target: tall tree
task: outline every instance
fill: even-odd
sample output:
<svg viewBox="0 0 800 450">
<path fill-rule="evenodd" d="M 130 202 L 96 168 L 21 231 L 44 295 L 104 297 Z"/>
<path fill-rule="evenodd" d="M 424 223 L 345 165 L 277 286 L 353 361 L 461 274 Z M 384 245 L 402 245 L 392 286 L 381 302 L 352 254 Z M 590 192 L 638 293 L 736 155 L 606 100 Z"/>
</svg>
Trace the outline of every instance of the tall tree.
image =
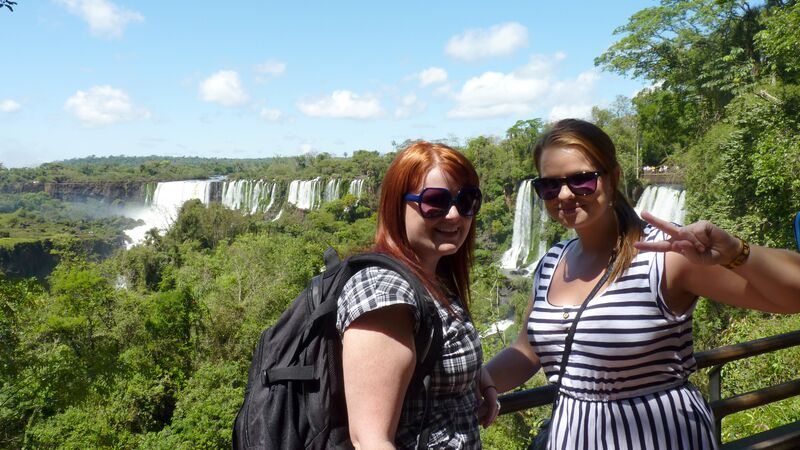
<svg viewBox="0 0 800 450">
<path fill-rule="evenodd" d="M 16 6 L 17 2 L 16 1 L 6 0 L 0 0 L 0 10 L 4 7 L 8 8 L 8 10 L 13 12 L 13 10 L 12 6 Z"/>
<path fill-rule="evenodd" d="M 777 5 L 775 1 L 753 7 L 745 0 L 662 0 L 661 5 L 644 9 L 634 14 L 626 25 L 616 29 L 614 33 L 623 37 L 595 60 L 595 64 L 617 73 L 628 74 L 651 81 L 653 85 L 677 94 L 700 107 L 700 119 L 704 122 L 720 120 L 725 105 L 738 93 L 751 87 L 761 73 L 762 57 L 755 44 L 755 35 L 764 28 L 758 18 Z"/>
</svg>

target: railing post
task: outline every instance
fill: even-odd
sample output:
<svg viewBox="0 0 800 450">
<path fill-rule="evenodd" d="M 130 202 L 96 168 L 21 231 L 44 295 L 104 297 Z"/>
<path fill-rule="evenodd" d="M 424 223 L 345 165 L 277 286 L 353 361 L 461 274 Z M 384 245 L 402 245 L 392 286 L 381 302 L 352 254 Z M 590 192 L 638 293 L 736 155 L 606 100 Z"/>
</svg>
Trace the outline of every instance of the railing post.
<svg viewBox="0 0 800 450">
<path fill-rule="evenodd" d="M 721 371 L 724 364 L 720 364 L 711 368 L 708 375 L 709 379 L 709 403 L 720 400 L 721 398 Z M 721 438 L 721 426 L 722 418 L 715 415 L 714 417 L 715 425 L 715 432 L 718 445 L 722 445 Z"/>
</svg>

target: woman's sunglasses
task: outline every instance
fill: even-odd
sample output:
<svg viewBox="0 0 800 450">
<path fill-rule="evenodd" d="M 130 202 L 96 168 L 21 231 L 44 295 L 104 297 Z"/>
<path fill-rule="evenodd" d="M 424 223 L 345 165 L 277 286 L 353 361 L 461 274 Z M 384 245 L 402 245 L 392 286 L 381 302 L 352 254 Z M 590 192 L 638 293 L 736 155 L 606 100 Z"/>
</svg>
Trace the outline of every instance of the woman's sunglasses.
<svg viewBox="0 0 800 450">
<path fill-rule="evenodd" d="M 562 185 L 566 184 L 572 193 L 578 196 L 584 196 L 589 195 L 595 192 L 597 188 L 597 179 L 604 173 L 601 171 L 594 171 L 592 172 L 585 172 L 577 173 L 564 177 L 538 177 L 533 180 L 534 187 L 539 197 L 543 200 L 550 200 L 554 199 L 559 195 Z"/>
<path fill-rule="evenodd" d="M 404 200 L 418 203 L 421 214 L 424 218 L 436 218 L 446 216 L 450 209 L 454 204 L 460 216 L 471 217 L 478 213 L 481 205 L 482 198 L 482 194 L 479 188 L 475 187 L 467 187 L 460 189 L 454 198 L 449 189 L 432 187 L 422 189 L 419 195 L 409 193 L 404 195 Z"/>
</svg>

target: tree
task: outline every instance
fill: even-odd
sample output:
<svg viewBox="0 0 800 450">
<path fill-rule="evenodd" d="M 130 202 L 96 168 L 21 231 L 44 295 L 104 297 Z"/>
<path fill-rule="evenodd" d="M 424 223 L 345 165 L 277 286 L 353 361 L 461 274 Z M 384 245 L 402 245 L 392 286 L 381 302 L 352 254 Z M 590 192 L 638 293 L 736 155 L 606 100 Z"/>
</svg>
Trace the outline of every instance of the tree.
<svg viewBox="0 0 800 450">
<path fill-rule="evenodd" d="M 776 8 L 763 19 L 765 28 L 755 35 L 756 46 L 764 56 L 766 72 L 786 82 L 800 83 L 800 65 L 798 61 L 797 50 L 800 46 L 800 3 L 795 3 L 784 8 Z"/>
<path fill-rule="evenodd" d="M 644 9 L 634 14 L 626 25 L 616 29 L 613 33 L 626 35 L 595 60 L 595 64 L 617 73 L 631 75 L 649 80 L 654 84 L 698 105 L 702 119 L 716 121 L 722 117 L 724 106 L 738 93 L 752 86 L 761 73 L 762 57 L 755 44 L 755 35 L 764 27 L 758 19 L 778 3 L 771 2 L 753 8 L 746 0 L 662 0 L 660 5 Z"/>
</svg>

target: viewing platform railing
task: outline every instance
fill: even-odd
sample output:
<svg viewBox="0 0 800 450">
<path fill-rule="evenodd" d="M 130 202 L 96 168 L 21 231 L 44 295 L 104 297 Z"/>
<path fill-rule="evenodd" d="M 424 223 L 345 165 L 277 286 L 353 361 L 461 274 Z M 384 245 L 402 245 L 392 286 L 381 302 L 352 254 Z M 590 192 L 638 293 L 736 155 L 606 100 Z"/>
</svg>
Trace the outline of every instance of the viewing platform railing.
<svg viewBox="0 0 800 450">
<path fill-rule="evenodd" d="M 709 404 L 714 414 L 716 425 L 717 439 L 723 449 L 800 449 L 800 421 L 785 425 L 745 438 L 722 445 L 721 440 L 721 422 L 724 417 L 735 413 L 785 399 L 800 394 L 800 378 L 791 381 L 726 398 L 721 398 L 722 376 L 720 371 L 725 364 L 733 361 L 800 345 L 800 330 L 792 332 L 695 353 L 698 369 L 711 368 L 709 375 Z M 551 405 L 555 391 L 554 386 L 550 385 L 500 396 L 501 414 L 507 414 L 531 408 Z"/>
<path fill-rule="evenodd" d="M 669 172 L 640 172 L 638 177 L 642 180 L 652 184 L 683 184 L 683 172 L 673 171 Z"/>
</svg>

